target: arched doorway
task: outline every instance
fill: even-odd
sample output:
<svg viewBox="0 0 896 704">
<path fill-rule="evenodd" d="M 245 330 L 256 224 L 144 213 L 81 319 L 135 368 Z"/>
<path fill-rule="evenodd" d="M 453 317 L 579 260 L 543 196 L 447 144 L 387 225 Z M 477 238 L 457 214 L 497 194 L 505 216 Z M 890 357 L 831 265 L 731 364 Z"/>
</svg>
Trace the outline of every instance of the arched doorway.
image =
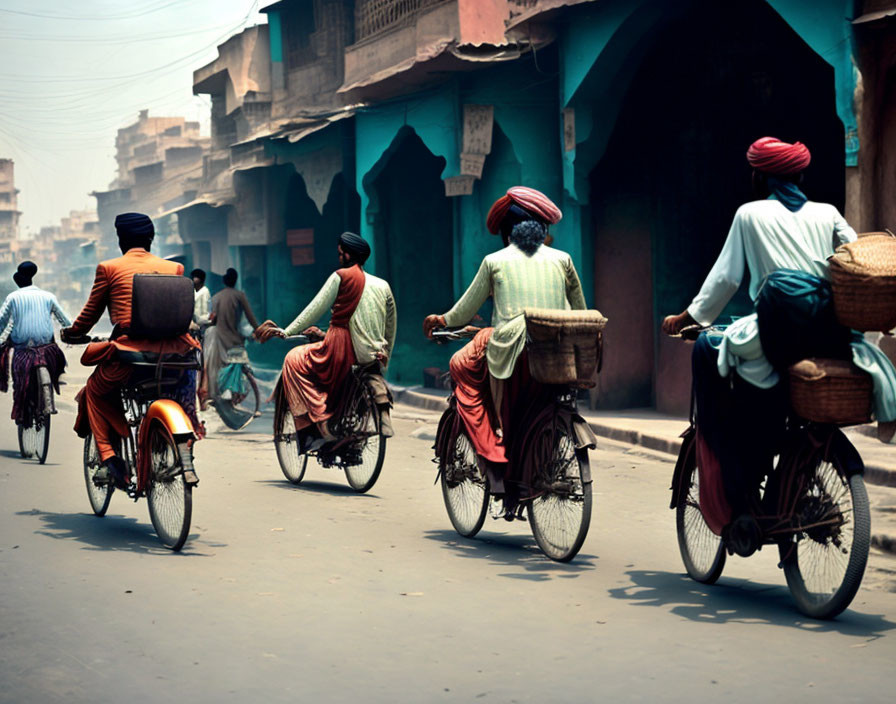
<svg viewBox="0 0 896 704">
<path fill-rule="evenodd" d="M 398 335 L 389 372 L 390 379 L 401 385 L 415 385 L 423 382 L 423 367 L 446 369 L 451 350 L 428 342 L 422 335 L 422 320 L 429 313 L 444 313 L 453 304 L 453 206 L 445 194 L 441 174 L 445 166 L 445 160 L 432 154 L 414 131 L 406 127 L 395 139 L 368 190 L 375 198 L 374 244 L 376 253 L 376 274 L 389 282 L 395 297 L 398 319 Z"/>
<path fill-rule="evenodd" d="M 752 198 L 745 148 L 757 137 L 767 134 L 806 143 L 814 155 L 805 186 L 810 199 L 830 201 L 842 208 L 844 195 L 844 134 L 835 109 L 834 73 L 764 1 L 748 0 L 729 3 L 695 2 L 687 12 L 673 16 L 659 27 L 626 95 L 606 151 L 589 176 L 594 233 L 596 306 L 610 318 L 598 404 L 605 408 L 653 406 L 668 412 L 686 412 L 689 395 L 689 347 L 660 337 L 657 326 L 664 315 L 682 310 L 690 301 L 720 251 L 736 207 Z M 751 310 L 743 288 L 727 312 L 740 313 Z"/>
</svg>

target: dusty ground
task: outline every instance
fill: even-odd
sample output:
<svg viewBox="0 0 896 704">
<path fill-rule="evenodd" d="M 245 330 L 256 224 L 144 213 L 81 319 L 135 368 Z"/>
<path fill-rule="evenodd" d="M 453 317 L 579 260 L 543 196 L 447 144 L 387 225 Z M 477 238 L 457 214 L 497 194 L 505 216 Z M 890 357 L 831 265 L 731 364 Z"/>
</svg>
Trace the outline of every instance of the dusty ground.
<svg viewBox="0 0 896 704">
<path fill-rule="evenodd" d="M 719 584 L 705 588 L 684 576 L 675 538 L 673 513 L 666 508 L 672 465 L 664 458 L 635 454 L 608 443 L 592 455 L 596 504 L 589 537 L 579 557 L 570 565 L 554 564 L 539 554 L 526 524 L 488 520 L 478 540 L 463 540 L 451 530 L 434 477 L 429 436 L 434 417 L 407 407 L 396 409 L 398 437 L 390 444 L 382 479 L 368 495 L 354 495 L 339 472 L 312 467 L 300 488 L 288 484 L 281 475 L 268 434 L 269 416 L 237 434 L 211 421 L 212 437 L 196 448 L 201 483 L 194 496 L 193 532 L 182 554 L 170 554 L 156 543 L 145 501 L 134 503 L 117 493 L 105 519 L 90 514 L 80 466 L 81 442 L 71 433 L 73 384 L 66 388 L 46 467 L 18 459 L 12 424 L 5 419 L 0 444 L 0 702 L 285 701 L 658 701 L 892 701 L 896 616 L 896 559 L 875 551 L 865 582 L 851 609 L 834 622 L 813 622 L 797 613 L 769 548 L 747 560 L 731 559 Z M 0 417 L 8 419 L 9 397 L 0 398 Z"/>
</svg>

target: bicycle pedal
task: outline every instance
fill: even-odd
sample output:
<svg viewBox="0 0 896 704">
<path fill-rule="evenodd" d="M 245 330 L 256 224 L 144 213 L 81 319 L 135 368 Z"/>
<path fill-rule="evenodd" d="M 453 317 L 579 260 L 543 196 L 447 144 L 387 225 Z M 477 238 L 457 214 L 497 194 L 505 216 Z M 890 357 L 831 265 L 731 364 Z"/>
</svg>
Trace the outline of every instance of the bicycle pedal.
<svg viewBox="0 0 896 704">
<path fill-rule="evenodd" d="M 187 485 L 194 486 L 198 485 L 199 479 L 194 470 L 187 470 L 183 472 L 184 481 Z"/>
</svg>

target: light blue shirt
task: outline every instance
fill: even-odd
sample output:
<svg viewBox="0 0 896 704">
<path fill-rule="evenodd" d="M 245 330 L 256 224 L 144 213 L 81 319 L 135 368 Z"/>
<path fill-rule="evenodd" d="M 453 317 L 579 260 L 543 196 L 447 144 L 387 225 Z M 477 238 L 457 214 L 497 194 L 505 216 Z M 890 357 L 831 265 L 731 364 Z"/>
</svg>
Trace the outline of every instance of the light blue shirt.
<svg viewBox="0 0 896 704">
<path fill-rule="evenodd" d="M 0 309 L 0 338 L 5 339 L 8 334 L 13 344 L 35 346 L 47 344 L 53 341 L 54 333 L 52 319 L 54 315 L 62 326 L 69 327 L 72 323 L 69 317 L 61 307 L 54 295 L 31 284 L 9 294 Z"/>
</svg>

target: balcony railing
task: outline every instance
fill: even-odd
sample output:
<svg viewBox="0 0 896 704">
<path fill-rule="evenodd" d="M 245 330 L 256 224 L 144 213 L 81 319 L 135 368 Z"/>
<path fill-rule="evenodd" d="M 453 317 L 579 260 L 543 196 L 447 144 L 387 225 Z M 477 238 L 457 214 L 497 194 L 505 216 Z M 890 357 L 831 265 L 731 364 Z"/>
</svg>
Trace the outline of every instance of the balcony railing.
<svg viewBox="0 0 896 704">
<path fill-rule="evenodd" d="M 439 4 L 448 0 L 356 0 L 355 11 L 355 42 L 359 41 L 397 25 L 409 19 L 421 9 Z"/>
</svg>

